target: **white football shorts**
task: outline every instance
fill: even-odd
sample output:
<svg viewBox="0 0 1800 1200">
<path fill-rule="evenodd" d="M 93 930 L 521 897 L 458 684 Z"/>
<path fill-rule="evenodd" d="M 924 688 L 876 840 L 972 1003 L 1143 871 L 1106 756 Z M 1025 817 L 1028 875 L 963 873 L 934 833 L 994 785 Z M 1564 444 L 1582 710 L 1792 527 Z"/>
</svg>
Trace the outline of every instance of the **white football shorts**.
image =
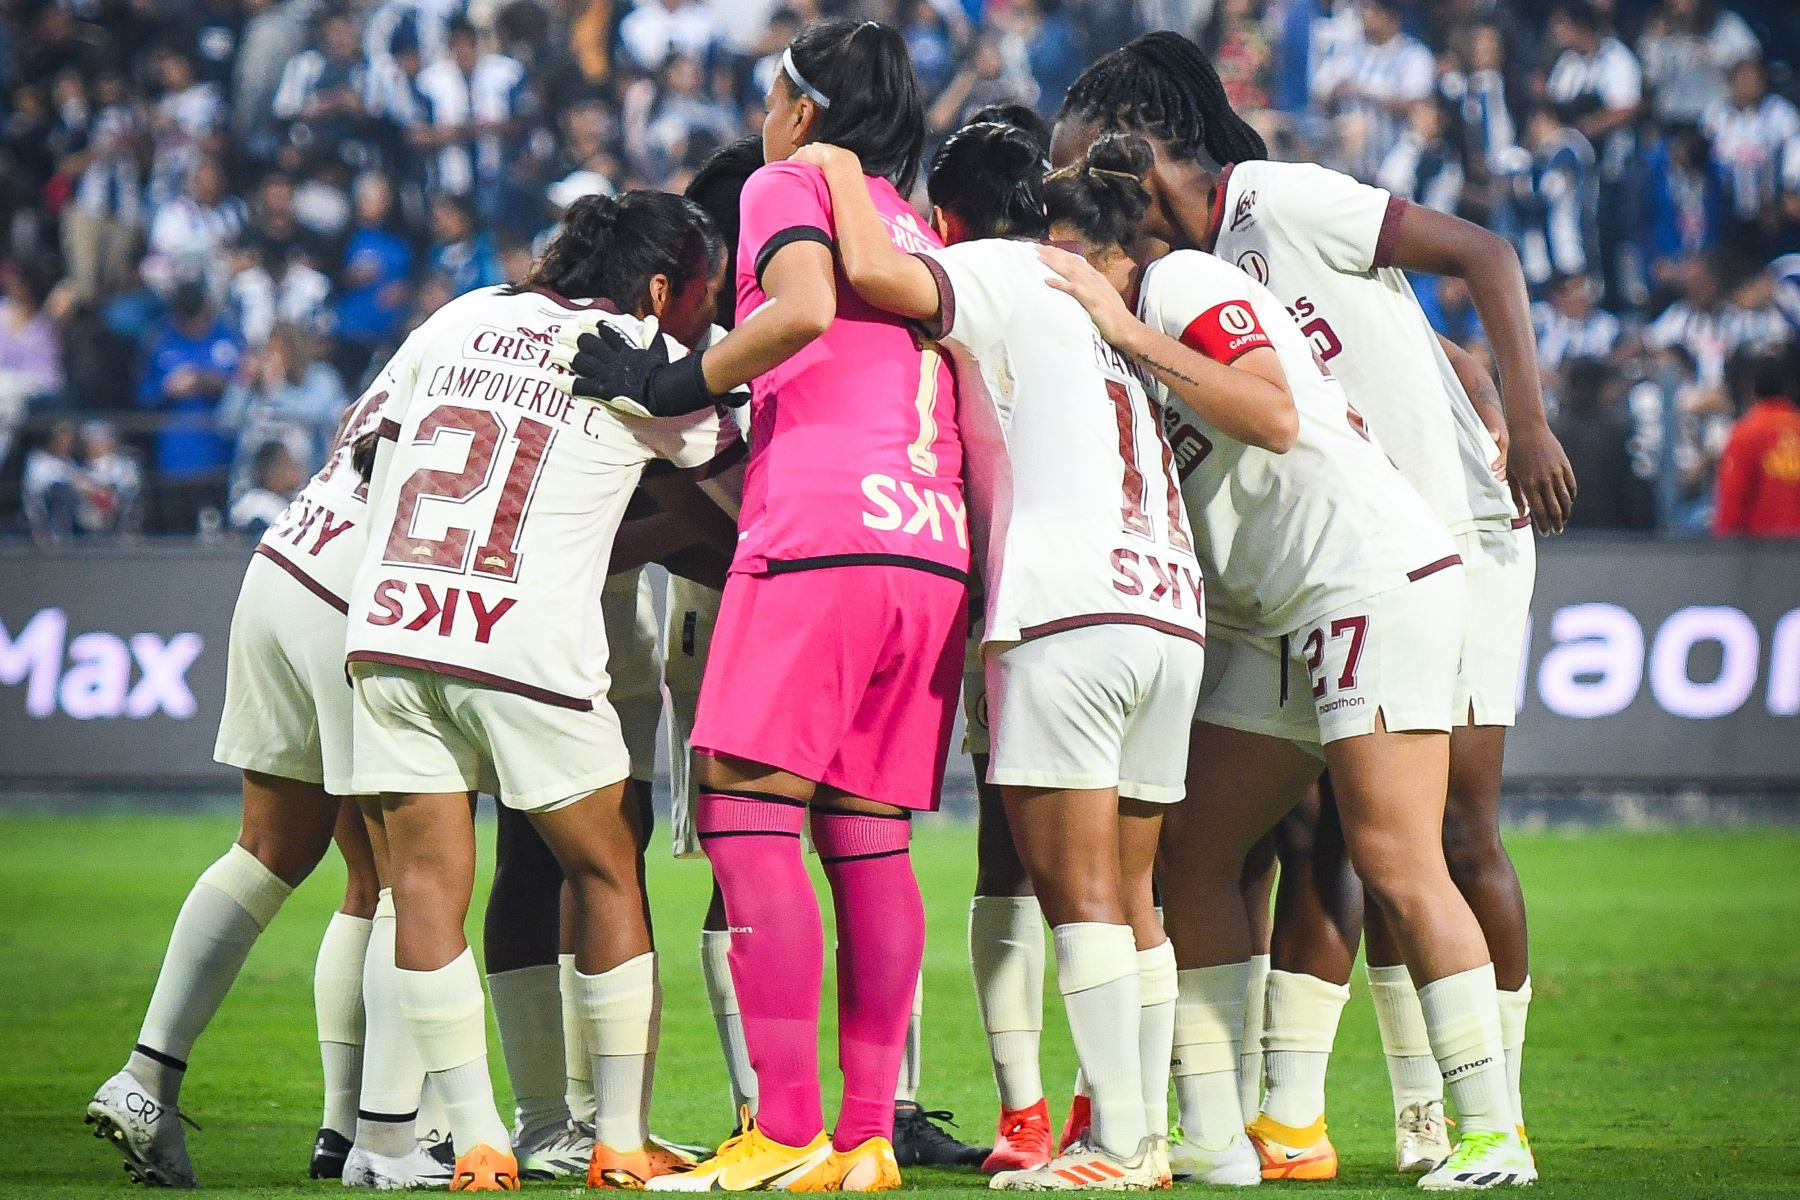
<svg viewBox="0 0 1800 1200">
<path fill-rule="evenodd" d="M 656 736 L 662 710 L 662 657 L 659 626 L 651 583 L 642 568 L 609 576 L 602 587 L 601 604 L 608 649 L 607 667 L 610 683 L 607 698 L 616 713 L 631 762 L 631 778 L 644 781 L 653 779 Z"/>
<path fill-rule="evenodd" d="M 1098 624 L 1066 630 L 991 651 L 986 656 L 987 698 L 992 740 L 987 778 L 996 785 L 1065 789 L 1117 788 L 1121 797 L 1157 803 L 1176 803 L 1185 795 L 1188 737 L 1207 655 L 1201 643 L 1140 625 Z"/>
<path fill-rule="evenodd" d="M 1463 569 L 1452 564 L 1437 567 L 1413 582 L 1336 610 L 1283 638 L 1261 637 L 1217 625 L 1210 626 L 1206 670 L 1195 720 L 1294 742 L 1322 756 L 1325 743 L 1374 732 L 1379 713 L 1389 731 L 1450 730 L 1457 722 L 1455 696 L 1468 605 Z"/>
<path fill-rule="evenodd" d="M 1536 566 L 1534 533 L 1529 526 L 1471 530 L 1456 539 L 1468 582 L 1469 610 L 1455 700 L 1456 723 L 1484 726 L 1510 726 L 1514 724 Z"/>
<path fill-rule="evenodd" d="M 226 689 L 214 760 L 236 768 L 319 785 L 331 795 L 352 795 L 352 691 L 344 671 L 346 615 L 306 587 L 277 562 L 259 553 L 250 558 L 233 615 L 227 655 Z"/>
<path fill-rule="evenodd" d="M 360 794 L 488 792 L 510 808 L 526 812 L 550 812 L 629 777 L 632 765 L 615 712 L 603 701 L 590 710 L 565 708 L 424 669 L 360 662 L 350 666 L 354 687 L 355 787 Z"/>
</svg>

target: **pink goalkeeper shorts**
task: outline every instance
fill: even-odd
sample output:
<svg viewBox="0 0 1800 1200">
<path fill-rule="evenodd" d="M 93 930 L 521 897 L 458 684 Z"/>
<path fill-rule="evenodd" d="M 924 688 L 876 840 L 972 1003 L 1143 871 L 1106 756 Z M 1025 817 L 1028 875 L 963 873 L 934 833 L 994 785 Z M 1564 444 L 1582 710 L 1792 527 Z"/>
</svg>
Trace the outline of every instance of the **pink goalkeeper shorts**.
<svg viewBox="0 0 1800 1200">
<path fill-rule="evenodd" d="M 725 589 L 702 683 L 691 743 L 701 752 L 766 764 L 851 795 L 914 810 L 931 811 L 938 806 L 949 738 L 959 698 L 967 620 L 965 583 L 925 571 L 889 565 L 850 565 L 770 575 L 732 574 Z"/>
</svg>

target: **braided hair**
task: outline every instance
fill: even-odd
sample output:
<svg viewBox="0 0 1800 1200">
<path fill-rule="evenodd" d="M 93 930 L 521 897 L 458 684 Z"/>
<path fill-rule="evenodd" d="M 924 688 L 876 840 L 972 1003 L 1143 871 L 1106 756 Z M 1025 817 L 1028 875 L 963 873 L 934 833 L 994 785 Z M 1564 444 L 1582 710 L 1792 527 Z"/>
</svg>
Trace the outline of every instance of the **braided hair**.
<svg viewBox="0 0 1800 1200">
<path fill-rule="evenodd" d="M 1262 136 L 1231 108 L 1218 74 L 1205 53 L 1193 41 L 1172 31 L 1148 33 L 1097 60 L 1078 77 L 1063 101 L 1057 118 L 1097 122 L 1102 131 L 1150 134 L 1182 156 L 1225 164 L 1269 157 Z"/>
</svg>

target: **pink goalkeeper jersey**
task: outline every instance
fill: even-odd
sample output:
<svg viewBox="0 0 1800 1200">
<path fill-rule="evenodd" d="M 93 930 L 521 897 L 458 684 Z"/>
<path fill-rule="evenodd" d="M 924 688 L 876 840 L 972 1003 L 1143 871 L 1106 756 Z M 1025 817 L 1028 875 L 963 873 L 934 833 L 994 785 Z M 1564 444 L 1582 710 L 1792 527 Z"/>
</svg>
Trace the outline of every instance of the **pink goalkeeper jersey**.
<svg viewBox="0 0 1800 1200">
<path fill-rule="evenodd" d="M 825 333 L 788 361 L 754 381 L 750 425 L 751 456 L 746 469 L 735 572 L 766 573 L 868 563 L 906 566 L 963 579 L 971 562 L 953 375 L 938 345 L 920 339 L 907 322 L 869 307 L 837 273 L 837 316 Z M 798 240 L 833 245 L 835 228 L 827 185 L 816 167 L 784 162 L 766 165 L 753 175 L 742 192 L 736 311 L 740 322 L 767 300 L 760 281 L 775 252 Z M 906 252 L 940 249 L 943 245 L 885 179 L 870 178 L 867 185 L 895 246 Z"/>
</svg>

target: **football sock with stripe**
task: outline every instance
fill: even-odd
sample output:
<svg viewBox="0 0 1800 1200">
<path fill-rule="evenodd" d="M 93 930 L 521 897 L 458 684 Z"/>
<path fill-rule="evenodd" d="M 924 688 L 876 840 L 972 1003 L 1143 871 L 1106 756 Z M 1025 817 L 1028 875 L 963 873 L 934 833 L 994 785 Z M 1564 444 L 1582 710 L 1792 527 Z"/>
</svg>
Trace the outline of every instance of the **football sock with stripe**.
<svg viewBox="0 0 1800 1200">
<path fill-rule="evenodd" d="M 1178 971 L 1173 1043 L 1173 1072 L 1182 1134 L 1206 1148 L 1220 1149 L 1240 1133 L 1245 1125 L 1237 1086 L 1238 1042 L 1244 1028 L 1247 978 L 1253 973 L 1251 963 L 1241 962 Z"/>
<path fill-rule="evenodd" d="M 1308 1128 L 1324 1114 L 1326 1073 L 1341 1014 L 1349 993 L 1348 987 L 1303 974 L 1272 969 L 1267 984 L 1264 1039 L 1264 1069 L 1268 1085 L 1261 1109 L 1278 1123 L 1297 1128 Z"/>
<path fill-rule="evenodd" d="M 362 975 L 373 921 L 339 911 L 330 918 L 316 957 L 314 979 L 315 1020 L 323 1070 L 324 1102 L 321 1126 L 347 1137 L 354 1136 L 360 1084 L 365 1024 Z"/>
<path fill-rule="evenodd" d="M 256 940 L 293 890 L 248 851 L 235 843 L 201 874 L 186 898 L 174 924 L 159 976 L 126 1069 L 163 1105 L 176 1106 L 191 1047 L 210 1022 L 235 981 Z"/>
<path fill-rule="evenodd" d="M 1092 1107 L 1092 1141 L 1111 1153 L 1126 1158 L 1134 1156 L 1146 1132 L 1140 1057 L 1141 993 L 1137 953 L 1131 926 L 1089 922 L 1059 925 L 1053 930 L 1059 987 L 1065 1003 L 1071 1033 Z"/>
<path fill-rule="evenodd" d="M 823 969 L 823 933 L 817 899 L 801 856 L 800 836 L 806 809 L 796 802 L 739 793 L 703 792 L 696 801 L 696 821 L 700 839 L 724 898 L 732 940 L 729 959 L 749 1056 L 758 1084 L 757 1124 L 767 1137 L 790 1147 L 808 1144 L 823 1128 L 817 1056 L 818 1008 Z"/>
<path fill-rule="evenodd" d="M 425 1076 L 413 1038 L 401 1015 L 398 996 L 399 979 L 395 962 L 395 915 L 391 890 L 384 888 L 379 892 L 363 970 L 365 1029 L 362 1075 L 354 1143 L 370 1153 L 394 1157 L 409 1153 L 414 1145 L 416 1127 L 421 1133 L 425 1127 L 417 1122 Z"/>
<path fill-rule="evenodd" d="M 1463 1133 L 1480 1132 L 1514 1133 L 1517 1123 L 1510 1098 L 1493 966 L 1489 963 L 1426 984 L 1417 991 L 1433 1050 Z"/>
<path fill-rule="evenodd" d="M 1045 948 L 1042 910 L 1035 895 L 1019 896 L 975 896 L 970 905 L 968 943 L 978 1009 L 987 1040 L 1001 1106 L 1009 1112 L 1027 1108 L 1046 1098 L 1040 1072 L 1040 1044 L 1043 1025 L 1043 989 L 1045 973 Z"/>
<path fill-rule="evenodd" d="M 879 816 L 814 809 L 812 816 L 813 842 L 832 892 L 838 937 L 837 954 L 839 1060 L 845 1086 L 832 1144 L 847 1151 L 874 1137 L 893 1137 L 894 1100 L 920 975 L 925 935 L 923 904 L 909 855 L 910 821 L 904 816 Z"/>
</svg>

